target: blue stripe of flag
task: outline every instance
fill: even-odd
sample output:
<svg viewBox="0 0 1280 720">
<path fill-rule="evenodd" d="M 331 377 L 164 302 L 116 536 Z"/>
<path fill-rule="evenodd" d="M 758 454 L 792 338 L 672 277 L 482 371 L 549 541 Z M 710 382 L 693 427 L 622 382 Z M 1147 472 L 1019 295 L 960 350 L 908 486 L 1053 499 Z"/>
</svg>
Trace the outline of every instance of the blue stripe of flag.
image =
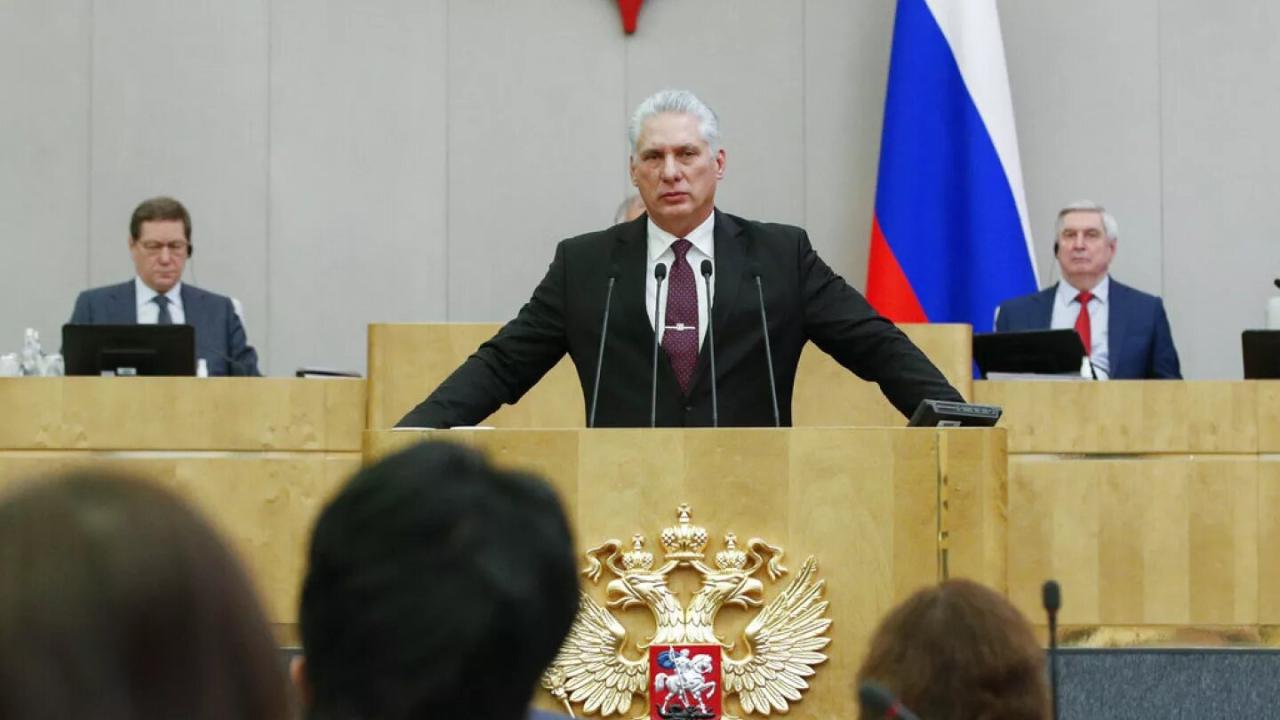
<svg viewBox="0 0 1280 720">
<path fill-rule="evenodd" d="M 995 307 L 1004 300 L 1036 290 L 1034 273 L 1008 177 L 943 33 L 924 0 L 899 0 L 894 29 L 877 190 L 876 213 L 885 237 L 931 322 L 968 322 L 979 332 L 990 331 Z"/>
</svg>

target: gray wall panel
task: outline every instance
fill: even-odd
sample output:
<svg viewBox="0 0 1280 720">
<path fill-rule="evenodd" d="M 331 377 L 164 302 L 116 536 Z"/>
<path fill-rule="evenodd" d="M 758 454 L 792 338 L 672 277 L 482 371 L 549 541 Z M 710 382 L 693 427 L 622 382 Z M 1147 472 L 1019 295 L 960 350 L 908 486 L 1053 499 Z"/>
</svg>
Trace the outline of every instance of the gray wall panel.
<svg viewBox="0 0 1280 720">
<path fill-rule="evenodd" d="M 726 211 L 749 218 L 803 225 L 805 218 L 804 125 L 805 104 L 803 100 L 804 38 L 803 3 L 730 0 L 705 0 L 695 3 L 653 2 L 642 9 L 639 31 L 626 46 L 628 111 L 650 94 L 664 87 L 692 89 L 719 114 L 727 159 L 725 179 L 717 190 L 717 205 Z"/>
<path fill-rule="evenodd" d="M 24 327 L 38 328 L 47 351 L 56 351 L 60 345 L 60 327 L 69 318 L 76 293 L 83 288 L 88 278 L 86 233 L 88 202 L 90 32 L 92 11 L 89 1 L 49 3 L 38 0 L 0 2 L 0 89 L 6 99 L 0 106 L 0 216 L 3 220 L 3 237 L 0 241 L 0 289 L 0 354 L 19 351 Z"/>
<path fill-rule="evenodd" d="M 622 114 L 624 94 L 621 31 L 616 4 L 600 2 L 477 2 L 463 0 L 449 3 L 449 31 L 449 320 L 506 320 L 516 312 L 545 273 L 557 240 L 609 226 L 626 185 Z"/>
<path fill-rule="evenodd" d="M 1274 210 L 1280 191 L 1280 79 L 1279 6 L 1267 0 L 1247 0 L 1209 6 L 1187 0 L 1165 0 L 1161 15 L 1161 55 L 1164 128 L 1165 244 L 1164 264 L 1166 299 L 1186 374 L 1193 377 L 1239 378 L 1242 372 L 1239 335 L 1242 329 L 1263 326 L 1265 299 L 1277 293 L 1272 281 L 1280 271 L 1280 223 Z"/>
<path fill-rule="evenodd" d="M 270 326 L 279 348 L 272 363 L 276 373 L 287 373 L 304 364 L 364 369 L 366 329 L 368 322 L 445 320 L 447 163 L 445 98 L 446 3 L 397 0 L 374 4 L 342 1 L 274 0 L 272 7 L 271 99 Z"/>
<path fill-rule="evenodd" d="M 1106 0 L 1082 0 L 1065 4 L 1002 2 L 1000 8 L 1031 225 L 1042 286 L 1058 278 L 1052 251 L 1054 217 L 1063 205 L 1083 198 L 1104 204 L 1117 218 L 1121 231 L 1113 272 L 1119 280 L 1151 293 L 1162 293 L 1159 62 L 1156 23 L 1158 0 L 1117 3 Z"/>
<path fill-rule="evenodd" d="M 269 360 L 271 331 L 267 321 L 266 213 L 267 107 L 267 0 L 192 0 L 176 3 L 160 0 L 116 0 L 97 3 L 94 21 L 93 56 L 90 283 L 97 285 L 122 281 L 133 275 L 127 244 L 129 214 L 141 199 L 165 193 L 181 199 L 192 214 L 195 255 L 188 263 L 187 281 L 243 301 L 249 338 Z"/>
<path fill-rule="evenodd" d="M 859 289 L 865 287 L 869 235 L 873 216 L 883 110 L 894 11 L 891 3 L 851 3 L 846 0 L 805 0 L 804 77 L 805 135 L 804 150 L 806 226 L 816 249 L 833 268 Z"/>
</svg>

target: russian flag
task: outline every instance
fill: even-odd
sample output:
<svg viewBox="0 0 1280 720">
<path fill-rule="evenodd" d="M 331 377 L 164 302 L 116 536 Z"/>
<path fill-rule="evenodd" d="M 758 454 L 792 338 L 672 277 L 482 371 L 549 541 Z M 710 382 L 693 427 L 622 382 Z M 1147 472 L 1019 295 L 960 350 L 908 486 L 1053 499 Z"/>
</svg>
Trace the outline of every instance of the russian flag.
<svg viewBox="0 0 1280 720">
<path fill-rule="evenodd" d="M 1038 289 L 1005 60 L 995 0 L 898 0 L 894 26 L 868 272 L 867 298 L 882 314 L 897 322 L 969 322 L 977 333 L 991 331 L 995 307 L 1004 300 Z"/>
</svg>

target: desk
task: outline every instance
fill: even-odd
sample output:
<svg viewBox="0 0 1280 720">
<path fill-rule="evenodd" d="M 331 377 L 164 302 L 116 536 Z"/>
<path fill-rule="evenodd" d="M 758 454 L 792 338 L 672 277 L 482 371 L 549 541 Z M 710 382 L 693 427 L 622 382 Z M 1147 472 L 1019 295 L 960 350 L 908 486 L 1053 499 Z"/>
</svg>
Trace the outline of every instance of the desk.
<svg viewBox="0 0 1280 720">
<path fill-rule="evenodd" d="M 322 504 L 360 464 L 361 433 L 364 425 L 365 382 L 357 379 L 196 378 L 66 378 L 0 378 L 0 406 L 6 410 L 0 422 L 0 487 L 89 464 L 154 479 L 192 501 L 228 538 L 243 558 L 263 598 L 270 618 L 287 638 L 296 620 L 298 590 L 311 523 Z"/>
<path fill-rule="evenodd" d="M 1108 382 L 976 382 L 975 401 L 1003 405 L 1009 434 L 1008 587 L 1011 599 L 1030 619 L 1041 620 L 1040 584 L 1052 576 L 1062 583 L 1064 598 L 1060 621 L 1077 641 L 1093 644 L 1134 644 L 1150 639 L 1176 643 L 1214 641 L 1269 643 L 1280 620 L 1280 584 L 1269 548 L 1280 539 L 1280 394 L 1280 382 L 1218 382 L 1116 381 Z"/>
</svg>

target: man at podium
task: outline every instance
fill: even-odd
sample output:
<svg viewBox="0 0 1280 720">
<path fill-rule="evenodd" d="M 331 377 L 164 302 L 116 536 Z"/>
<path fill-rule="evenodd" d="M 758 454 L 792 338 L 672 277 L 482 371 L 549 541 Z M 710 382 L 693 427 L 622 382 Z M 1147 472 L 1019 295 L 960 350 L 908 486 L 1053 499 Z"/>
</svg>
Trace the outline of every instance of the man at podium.
<svg viewBox="0 0 1280 720">
<path fill-rule="evenodd" d="M 397 424 L 403 427 L 446 427 L 479 423 L 505 403 L 514 403 L 568 352 L 576 367 L 590 418 L 596 427 L 711 426 L 755 426 L 790 425 L 792 388 L 802 348 L 810 340 L 860 377 L 877 383 L 898 410 L 908 416 L 923 398 L 963 401 L 932 363 L 896 326 L 876 313 L 864 298 L 819 258 L 802 228 L 747 220 L 715 209 L 715 191 L 727 168 L 715 113 L 690 92 L 667 90 L 645 99 L 632 116 L 630 174 L 647 211 L 635 220 L 560 242 L 546 275 L 519 313 Z"/>
</svg>

